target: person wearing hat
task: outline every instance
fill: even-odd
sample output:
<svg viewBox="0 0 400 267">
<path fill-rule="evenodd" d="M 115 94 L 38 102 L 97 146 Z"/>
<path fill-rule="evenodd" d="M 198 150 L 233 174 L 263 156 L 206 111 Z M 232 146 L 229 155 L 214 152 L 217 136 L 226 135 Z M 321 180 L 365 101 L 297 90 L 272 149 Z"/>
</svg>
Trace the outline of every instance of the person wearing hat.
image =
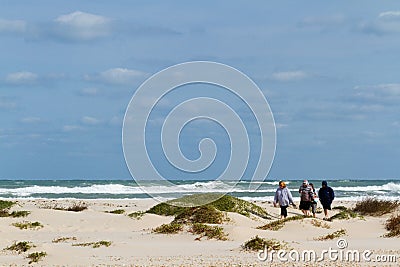
<svg viewBox="0 0 400 267">
<path fill-rule="evenodd" d="M 281 219 L 283 219 L 287 217 L 287 208 L 289 205 L 293 205 L 295 207 L 290 190 L 286 187 L 286 185 L 284 181 L 280 181 L 278 189 L 276 191 L 274 199 L 274 207 L 276 207 L 278 203 L 279 203 L 281 210 Z"/>
<path fill-rule="evenodd" d="M 322 186 L 319 191 L 318 194 L 319 199 L 323 207 L 324 211 L 324 216 L 325 214 L 324 220 L 325 220 L 329 219 L 328 214 L 328 210 L 331 210 L 331 205 L 334 198 L 335 197 L 333 189 L 330 187 L 328 185 L 327 181 L 322 181 Z"/>
<path fill-rule="evenodd" d="M 299 209 L 302 210 L 302 211 L 305 216 L 309 216 L 309 211 L 312 204 L 313 198 L 313 192 L 311 186 L 309 185 L 307 180 L 304 180 L 302 184 L 299 189 L 300 197 L 300 202 Z"/>
</svg>

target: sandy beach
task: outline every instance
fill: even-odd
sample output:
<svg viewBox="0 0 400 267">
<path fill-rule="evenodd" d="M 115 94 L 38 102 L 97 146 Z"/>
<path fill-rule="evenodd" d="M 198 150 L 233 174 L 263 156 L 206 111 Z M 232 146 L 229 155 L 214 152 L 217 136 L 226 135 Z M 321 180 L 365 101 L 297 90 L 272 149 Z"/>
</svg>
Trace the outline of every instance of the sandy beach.
<svg viewBox="0 0 400 267">
<path fill-rule="evenodd" d="M 240 214 L 229 212 L 225 215 L 230 219 L 222 224 L 223 231 L 228 235 L 225 241 L 203 238 L 196 240 L 197 236 L 187 231 L 182 231 L 176 234 L 154 234 L 153 229 L 163 224 L 169 223 L 173 220 L 173 216 L 163 216 L 152 214 L 145 214 L 139 219 L 126 216 L 132 212 L 145 211 L 158 203 L 153 200 L 90 200 L 60 199 L 56 200 L 46 199 L 14 199 L 18 202 L 9 211 L 26 210 L 32 212 L 25 218 L 0 217 L 0 266 L 28 266 L 27 252 L 20 253 L 4 249 L 15 243 L 23 241 L 31 242 L 34 246 L 28 252 L 46 252 L 46 256 L 37 263 L 32 263 L 42 266 L 276 266 L 333 266 L 377 266 L 376 262 L 364 262 L 354 263 L 326 260 L 318 263 L 310 262 L 294 262 L 280 263 L 277 258 L 272 262 L 259 260 L 257 251 L 247 251 L 242 248 L 243 244 L 253 237 L 273 238 L 287 243 L 288 249 L 321 251 L 330 248 L 337 249 L 337 239 L 318 241 L 317 238 L 341 229 L 346 229 L 346 235 L 342 237 L 347 241 L 347 249 L 356 250 L 371 250 L 374 255 L 397 255 L 397 263 L 386 263 L 379 266 L 398 266 L 400 251 L 400 238 L 383 238 L 386 231 L 383 224 L 392 214 L 376 217 L 353 218 L 346 220 L 322 221 L 323 214 L 317 214 L 317 220 L 323 224 L 328 225 L 329 229 L 312 225 L 312 218 L 286 222 L 280 230 L 262 230 L 256 228 L 272 221 L 255 216 L 246 217 Z M 271 202 L 257 202 L 257 204 L 266 209 L 274 221 L 279 217 L 280 208 L 274 208 Z M 56 210 L 50 207 L 66 207 L 83 202 L 89 207 L 85 210 L 78 212 Z M 28 222 L 39 222 L 43 227 L 35 229 L 19 229 L 12 224 L 23 221 Z M 78 245 L 82 243 L 106 241 L 111 245 L 98 247 Z M 350 208 L 355 202 L 335 202 L 333 206 L 343 205 Z M 289 208 L 289 216 L 301 214 L 300 210 Z M 107 213 L 119 209 L 124 209 L 124 214 Z M 332 210 L 332 215 L 339 210 Z"/>
</svg>

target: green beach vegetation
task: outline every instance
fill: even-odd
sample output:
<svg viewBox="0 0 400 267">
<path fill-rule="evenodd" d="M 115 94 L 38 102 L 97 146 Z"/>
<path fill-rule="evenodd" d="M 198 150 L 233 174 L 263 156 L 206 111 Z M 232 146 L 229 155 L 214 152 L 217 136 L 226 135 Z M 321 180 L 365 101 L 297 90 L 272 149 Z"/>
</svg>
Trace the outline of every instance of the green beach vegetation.
<svg viewBox="0 0 400 267">
<path fill-rule="evenodd" d="M 341 237 L 346 235 L 347 233 L 345 229 L 342 229 L 338 230 L 330 234 L 328 234 L 324 236 L 321 236 L 313 239 L 320 241 L 329 240 L 330 240 Z"/>
<path fill-rule="evenodd" d="M 294 216 L 288 217 L 284 219 L 279 219 L 271 222 L 259 227 L 257 227 L 257 229 L 268 230 L 276 231 L 280 229 L 284 226 L 286 222 L 298 220 L 302 220 L 307 217 L 303 215 L 298 215 Z"/>
<path fill-rule="evenodd" d="M 179 223 L 175 223 L 174 222 L 167 224 L 163 224 L 160 226 L 153 229 L 153 232 L 163 234 L 175 234 L 183 230 L 183 225 Z"/>
<path fill-rule="evenodd" d="M 112 242 L 111 241 L 107 241 L 103 240 L 102 241 L 92 242 L 80 243 L 72 244 L 72 246 L 77 246 L 86 247 L 90 246 L 94 248 L 98 248 L 102 246 L 108 247 L 111 246 Z"/>
<path fill-rule="evenodd" d="M 375 198 L 369 197 L 367 198 L 366 198 L 361 201 L 357 202 L 353 211 L 358 213 L 362 215 L 376 216 L 380 216 L 395 211 L 400 205 L 400 201 L 383 200 Z"/>
<path fill-rule="evenodd" d="M 36 263 L 44 258 L 47 254 L 47 253 L 43 251 L 41 252 L 35 252 L 28 255 L 27 258 L 30 259 L 29 264 Z"/>
<path fill-rule="evenodd" d="M 358 218 L 363 219 L 365 218 L 361 215 L 357 213 L 350 209 L 348 209 L 344 207 L 340 207 L 340 212 L 337 213 L 329 218 L 329 221 L 332 221 L 337 219 L 340 220 L 347 220 L 351 218 Z"/>
<path fill-rule="evenodd" d="M 5 250 L 15 251 L 19 253 L 25 252 L 34 247 L 35 247 L 31 242 L 23 241 L 19 242 L 16 242 L 10 246 L 4 249 Z"/>
<path fill-rule="evenodd" d="M 175 216 L 193 207 L 199 207 L 198 203 L 204 203 L 206 198 L 213 199 L 217 198 L 216 194 L 210 193 L 204 194 L 197 194 L 183 197 L 158 204 L 146 211 L 147 213 L 151 213 L 159 215 L 170 216 Z M 229 195 L 224 195 L 219 198 L 215 200 L 204 206 L 212 207 L 219 211 L 229 212 L 233 212 L 241 214 L 248 217 L 252 215 L 267 219 L 270 219 L 268 213 L 261 207 L 253 203 L 243 200 L 237 198 Z"/>
<path fill-rule="evenodd" d="M 169 224 L 164 224 L 152 230 L 156 233 L 173 234 L 183 231 L 185 225 L 190 225 L 189 232 L 199 235 L 198 241 L 204 236 L 221 240 L 227 240 L 227 234 L 223 233 L 223 228 L 218 226 L 211 226 L 206 224 L 221 224 L 229 219 L 226 212 L 233 212 L 241 214 L 248 217 L 252 215 L 264 218 L 269 218 L 268 213 L 262 208 L 253 203 L 246 201 L 227 195 L 220 195 L 218 199 L 216 194 L 194 194 L 196 195 L 187 196 L 158 204 L 149 209 L 146 213 L 150 213 L 165 216 L 174 216 L 174 220 Z M 199 203 L 205 203 L 208 198 L 214 200 L 205 205 L 195 206 Z"/>
<path fill-rule="evenodd" d="M 22 230 L 25 229 L 34 229 L 36 230 L 44 227 L 43 226 L 40 222 L 32 222 L 25 221 L 21 222 L 13 223 L 12 225 Z"/>
<path fill-rule="evenodd" d="M 75 237 L 59 237 L 61 238 L 56 238 L 52 240 L 52 243 L 58 243 L 70 241 L 75 241 L 78 239 Z"/>
<path fill-rule="evenodd" d="M 262 250 L 266 247 L 269 250 L 279 250 L 287 248 L 287 244 L 285 242 L 281 242 L 275 239 L 270 239 L 262 238 L 257 235 L 244 243 L 241 247 L 246 250 L 257 251 Z"/>
<path fill-rule="evenodd" d="M 193 234 L 200 235 L 197 239 L 198 240 L 205 236 L 209 239 L 226 240 L 227 240 L 227 234 L 225 234 L 222 227 L 216 226 L 211 226 L 201 223 L 194 223 L 189 231 L 193 233 Z"/>
<path fill-rule="evenodd" d="M 389 232 L 384 235 L 384 237 L 400 237 L 400 215 L 398 214 L 399 215 L 394 215 L 389 218 L 386 222 L 385 227 Z"/>
<path fill-rule="evenodd" d="M 109 211 L 105 211 L 106 213 L 117 214 L 124 214 L 125 212 L 125 210 L 123 209 L 117 209 L 115 210 Z"/>
<path fill-rule="evenodd" d="M 321 221 L 322 220 L 312 219 L 311 223 L 313 226 L 322 228 L 329 229 L 331 228 L 330 225 L 325 222 Z"/>
<path fill-rule="evenodd" d="M 10 213 L 10 208 L 17 204 L 17 202 L 11 201 L 0 200 L 0 217 L 14 217 L 12 218 L 21 217 L 25 217 L 29 215 L 31 213 L 28 211 L 14 211 Z"/>
<path fill-rule="evenodd" d="M 59 210 L 66 211 L 79 212 L 88 209 L 88 205 L 84 202 L 80 201 L 81 202 L 74 203 L 69 206 L 60 206 L 57 204 L 50 204 L 50 203 L 43 206 L 42 207 L 42 208 L 49 209 Z"/>
<path fill-rule="evenodd" d="M 10 201 L 0 200 L 0 211 L 8 210 L 7 211 L 12 207 L 12 206 L 16 204 L 16 202 Z"/>
<path fill-rule="evenodd" d="M 138 220 L 140 220 L 146 212 L 144 211 L 135 211 L 137 212 L 133 212 L 127 215 L 131 218 L 134 218 Z"/>
</svg>

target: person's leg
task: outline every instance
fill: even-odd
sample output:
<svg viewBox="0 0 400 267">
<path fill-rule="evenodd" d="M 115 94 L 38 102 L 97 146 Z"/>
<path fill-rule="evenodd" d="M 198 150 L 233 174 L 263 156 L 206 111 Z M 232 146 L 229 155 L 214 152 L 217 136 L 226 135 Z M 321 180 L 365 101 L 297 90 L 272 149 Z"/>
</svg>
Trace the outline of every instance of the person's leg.
<svg viewBox="0 0 400 267">
<path fill-rule="evenodd" d="M 289 206 L 281 206 L 281 219 L 282 217 L 285 218 L 287 217 L 287 207 Z"/>
<path fill-rule="evenodd" d="M 310 202 L 306 202 L 305 205 L 305 209 L 306 207 L 305 211 L 305 215 L 308 216 L 309 216 L 310 212 L 311 204 L 310 206 L 311 203 Z"/>
</svg>

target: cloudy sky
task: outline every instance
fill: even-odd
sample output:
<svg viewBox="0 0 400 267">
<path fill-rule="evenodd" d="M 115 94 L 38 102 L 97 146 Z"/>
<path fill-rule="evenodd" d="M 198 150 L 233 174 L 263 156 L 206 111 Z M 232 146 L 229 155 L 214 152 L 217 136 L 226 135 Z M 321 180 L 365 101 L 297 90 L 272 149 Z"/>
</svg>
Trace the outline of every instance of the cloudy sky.
<svg viewBox="0 0 400 267">
<path fill-rule="evenodd" d="M 12 1 L 0 0 L 0 178 L 20 179 L 25 178 L 59 179 L 80 178 L 114 179 L 130 177 L 123 156 L 121 141 L 122 122 L 126 108 L 137 87 L 153 74 L 171 65 L 192 60 L 210 60 L 230 65 L 247 74 L 261 88 L 273 111 L 277 128 L 277 145 L 276 156 L 269 178 L 400 178 L 398 164 L 400 157 L 400 7 L 397 1 L 273 1 L 178 1 Z M 196 140 L 201 137 L 196 130 L 187 130 L 181 148 L 188 156 L 196 158 L 197 148 Z M 215 125 L 199 125 L 191 125 L 196 129 L 205 127 L 204 132 L 217 132 L 216 140 L 226 140 L 224 132 Z M 226 157 L 222 157 L 214 171 L 226 164 Z M 222 152 L 229 150 L 229 145 L 223 142 L 220 146 Z"/>
</svg>

